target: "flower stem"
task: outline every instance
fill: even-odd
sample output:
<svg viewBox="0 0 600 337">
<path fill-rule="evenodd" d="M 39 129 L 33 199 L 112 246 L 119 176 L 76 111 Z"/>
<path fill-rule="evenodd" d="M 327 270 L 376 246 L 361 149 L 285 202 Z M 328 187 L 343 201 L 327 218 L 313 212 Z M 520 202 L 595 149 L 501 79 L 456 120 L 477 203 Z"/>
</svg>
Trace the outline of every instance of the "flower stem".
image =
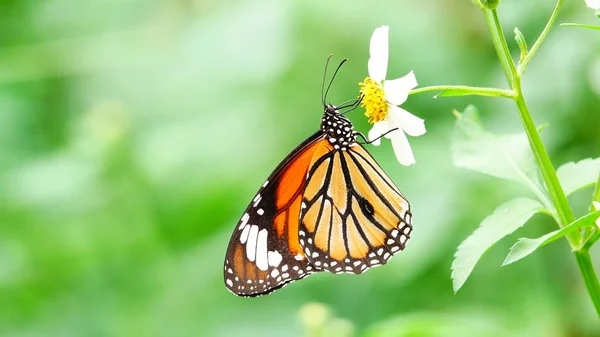
<svg viewBox="0 0 600 337">
<path fill-rule="evenodd" d="M 492 10 L 482 9 L 485 20 L 491 33 L 492 40 L 506 77 L 510 85 L 514 90 L 517 77 L 517 71 L 509 49 L 501 26 L 499 20 L 498 15 L 496 10 Z"/>
<path fill-rule="evenodd" d="M 548 154 L 544 146 L 538 131 L 534 123 L 523 97 L 520 85 L 520 78 L 517 78 L 517 94 L 516 103 L 532 149 L 535 158 L 549 192 L 552 201 L 556 208 L 560 221 L 559 225 L 563 227 L 574 221 L 574 217 L 571 209 L 555 171 Z"/>
<path fill-rule="evenodd" d="M 600 238 L 600 228 L 596 227 L 592 227 L 591 234 L 587 235 L 586 231 L 584 234 L 587 238 L 585 241 L 582 249 L 589 250 L 593 244 L 597 242 Z M 592 199 L 592 203 L 590 204 L 589 211 L 590 213 L 596 211 L 593 201 L 600 202 L 600 173 L 599 173 L 594 192 Z"/>
<path fill-rule="evenodd" d="M 600 317 L 600 283 L 594 269 L 593 264 L 591 260 L 590 254 L 588 250 L 579 250 L 574 252 L 576 258 L 585 283 L 586 287 L 598 314 Z"/>
<path fill-rule="evenodd" d="M 429 92 L 441 92 L 435 97 L 450 96 L 462 96 L 473 95 L 495 97 L 501 97 L 514 99 L 515 95 L 514 91 L 494 88 L 480 87 L 448 85 L 441 85 L 439 86 L 429 86 L 416 89 L 410 91 L 408 95 L 411 95 Z"/>
<path fill-rule="evenodd" d="M 542 43 L 545 39 L 556 20 L 563 4 L 564 0 L 559 0 L 556 5 L 552 14 L 549 20 L 544 29 L 521 64 L 519 68 L 519 76 L 522 75 L 525 70 L 529 64 L 531 60 L 536 53 Z"/>
<path fill-rule="evenodd" d="M 564 227 L 574 221 L 574 217 L 568 201 L 560 184 L 554 168 L 524 99 L 521 84 L 521 74 L 545 38 L 561 7 L 563 0 L 559 0 L 557 5 L 546 27 L 525 60 L 519 72 L 516 68 L 506 41 L 496 10 L 482 9 L 487 24 L 492 36 L 492 40 L 509 84 L 515 93 L 515 101 L 533 153 L 537 164 L 557 213 L 560 227 Z M 567 236 L 571 246 L 575 251 L 575 255 L 578 265 L 591 299 L 600 317 L 600 285 L 593 268 L 588 250 L 579 247 L 583 238 L 577 231 Z"/>
</svg>

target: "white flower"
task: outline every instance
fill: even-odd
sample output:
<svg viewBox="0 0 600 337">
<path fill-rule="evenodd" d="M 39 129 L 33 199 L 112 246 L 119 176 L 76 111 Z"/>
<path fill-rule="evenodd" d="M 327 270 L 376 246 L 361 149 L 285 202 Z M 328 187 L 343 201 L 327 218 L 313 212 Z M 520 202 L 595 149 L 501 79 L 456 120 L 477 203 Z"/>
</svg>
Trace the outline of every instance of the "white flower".
<svg viewBox="0 0 600 337">
<path fill-rule="evenodd" d="M 587 6 L 593 9 L 598 10 L 600 9 L 600 0 L 585 0 Z"/>
<path fill-rule="evenodd" d="M 419 136 L 426 132 L 424 120 L 397 106 L 406 102 L 410 90 L 418 86 L 415 76 L 412 71 L 403 77 L 392 80 L 385 80 L 388 63 L 388 43 L 389 27 L 383 26 L 375 30 L 370 41 L 370 58 L 368 62 L 368 70 L 369 76 L 360 84 L 363 97 L 362 106 L 366 108 L 365 116 L 369 117 L 369 122 L 374 124 L 368 135 L 369 140 L 376 146 L 380 144 L 379 138 L 383 135 L 391 141 L 396 157 L 400 163 L 407 166 L 415 163 L 415 159 L 406 135 Z"/>
</svg>

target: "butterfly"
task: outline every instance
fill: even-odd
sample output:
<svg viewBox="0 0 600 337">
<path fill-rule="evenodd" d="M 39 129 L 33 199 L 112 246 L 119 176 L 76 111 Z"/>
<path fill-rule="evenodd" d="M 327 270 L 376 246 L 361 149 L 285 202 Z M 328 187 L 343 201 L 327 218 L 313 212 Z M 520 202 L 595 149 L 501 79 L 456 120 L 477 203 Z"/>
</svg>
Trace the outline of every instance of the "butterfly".
<svg viewBox="0 0 600 337">
<path fill-rule="evenodd" d="M 344 60 L 338 66 L 324 94 L 324 79 L 322 90 L 322 98 L 324 110 L 319 130 L 299 145 L 278 165 L 259 190 L 243 214 L 232 235 L 226 253 L 224 267 L 224 279 L 227 289 L 238 296 L 253 297 L 270 293 L 292 282 L 317 272 L 346 273 L 360 274 L 372 267 L 383 265 L 396 253 L 404 249 L 412 231 L 410 206 L 407 200 L 392 181 L 358 140 L 358 136 L 368 143 L 363 135 L 355 130 L 345 113 L 358 107 L 361 98 L 338 107 L 325 103 L 329 89 Z"/>
</svg>

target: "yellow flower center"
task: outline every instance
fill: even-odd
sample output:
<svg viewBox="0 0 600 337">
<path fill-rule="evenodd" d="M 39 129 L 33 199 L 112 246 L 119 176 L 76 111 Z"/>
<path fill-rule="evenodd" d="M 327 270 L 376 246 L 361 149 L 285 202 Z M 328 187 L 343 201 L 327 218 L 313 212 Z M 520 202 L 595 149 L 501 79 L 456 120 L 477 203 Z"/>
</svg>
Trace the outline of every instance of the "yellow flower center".
<svg viewBox="0 0 600 337">
<path fill-rule="evenodd" d="M 387 117 L 388 107 L 383 88 L 381 84 L 368 77 L 364 81 L 359 83 L 360 88 L 360 92 L 363 96 L 361 105 L 366 109 L 365 114 L 368 118 L 368 122 L 372 124 L 376 122 L 383 121 Z"/>
</svg>

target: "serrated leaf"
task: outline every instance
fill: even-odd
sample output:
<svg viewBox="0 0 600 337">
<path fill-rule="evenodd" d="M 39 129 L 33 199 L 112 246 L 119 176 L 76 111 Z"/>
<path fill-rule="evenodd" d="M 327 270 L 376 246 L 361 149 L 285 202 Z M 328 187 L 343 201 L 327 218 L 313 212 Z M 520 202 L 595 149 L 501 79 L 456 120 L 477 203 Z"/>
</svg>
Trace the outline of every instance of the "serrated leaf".
<svg viewBox="0 0 600 337">
<path fill-rule="evenodd" d="M 600 172 L 600 158 L 593 159 L 591 158 L 587 158 L 576 163 L 572 162 L 566 163 L 559 167 L 557 171 L 557 175 L 562 186 L 564 192 L 567 196 L 581 189 L 594 185 Z"/>
<path fill-rule="evenodd" d="M 479 228 L 474 231 L 471 235 L 460 244 L 455 254 L 455 258 L 452 264 L 452 271 L 453 287 L 455 292 L 459 290 L 465 282 L 481 257 L 490 247 L 504 237 L 510 234 L 522 226 L 535 214 L 545 209 L 538 201 L 526 198 L 516 198 L 500 206 L 490 215 L 482 221 Z"/>
<path fill-rule="evenodd" d="M 473 106 L 469 106 L 458 118 L 453 132 L 451 148 L 453 161 L 455 166 L 469 169 L 503 179 L 511 180 L 520 183 L 532 191 L 539 197 L 545 193 L 538 179 L 538 170 L 531 152 L 526 135 L 522 133 L 498 136 L 486 131 L 481 124 L 478 117 L 478 110 Z"/>
<path fill-rule="evenodd" d="M 593 226 L 595 221 L 597 220 L 600 215 L 600 211 L 596 211 L 578 219 L 561 229 L 551 232 L 536 239 L 523 238 L 519 238 L 517 242 L 512 246 L 510 251 L 502 265 L 503 266 L 513 263 L 529 255 L 539 248 L 548 244 L 560 238 L 581 228 Z"/>
</svg>

